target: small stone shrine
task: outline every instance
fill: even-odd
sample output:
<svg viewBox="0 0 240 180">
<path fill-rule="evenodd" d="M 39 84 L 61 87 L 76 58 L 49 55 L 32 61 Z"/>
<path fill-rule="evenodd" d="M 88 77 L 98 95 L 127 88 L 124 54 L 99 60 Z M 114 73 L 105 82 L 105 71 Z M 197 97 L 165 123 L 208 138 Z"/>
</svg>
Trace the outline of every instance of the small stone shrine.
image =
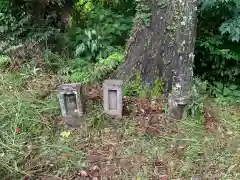
<svg viewBox="0 0 240 180">
<path fill-rule="evenodd" d="M 82 118 L 83 114 L 83 103 L 82 85 L 77 83 L 72 83 L 74 84 L 64 84 L 59 87 L 59 99 L 62 117 L 66 119 L 65 123 L 70 125 L 71 126 L 75 126 L 81 123 L 80 121 L 84 118 Z M 68 121 L 69 119 L 69 123 Z"/>
<path fill-rule="evenodd" d="M 110 114 L 108 115 L 114 116 L 120 118 L 122 117 L 122 81 L 120 80 L 105 80 L 103 84 L 103 95 L 104 109 L 105 113 Z"/>
</svg>

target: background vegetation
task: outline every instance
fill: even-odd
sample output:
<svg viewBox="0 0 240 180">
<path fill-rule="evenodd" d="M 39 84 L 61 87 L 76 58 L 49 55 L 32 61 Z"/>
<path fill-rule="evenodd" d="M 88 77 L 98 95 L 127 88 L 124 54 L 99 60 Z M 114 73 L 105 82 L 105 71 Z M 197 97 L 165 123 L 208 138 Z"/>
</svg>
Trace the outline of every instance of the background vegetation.
<svg viewBox="0 0 240 180">
<path fill-rule="evenodd" d="M 83 71 L 89 74 L 89 68 L 92 68 L 100 59 L 104 59 L 117 52 L 120 56 L 124 54 L 124 46 L 130 32 L 133 22 L 133 18 L 138 7 L 139 2 L 134 0 L 114 0 L 110 1 L 100 0 L 86 0 L 68 1 L 60 0 L 38 1 L 15 1 L 1 0 L 0 19 L 0 37 L 1 65 L 8 63 L 16 66 L 17 61 L 7 57 L 12 55 L 12 49 L 19 50 L 19 45 L 23 44 L 28 48 L 28 53 L 26 48 L 21 50 L 22 54 L 18 53 L 17 56 L 23 56 L 25 62 L 33 57 L 29 46 L 37 45 L 43 54 L 34 52 L 38 59 L 42 59 L 41 65 L 53 71 L 59 71 L 65 75 L 69 75 L 69 81 L 75 81 L 82 80 Z M 209 87 L 213 95 L 221 98 L 228 96 L 228 101 L 233 101 L 239 96 L 240 52 L 239 46 L 240 32 L 239 2 L 236 0 L 224 0 L 216 1 L 202 0 L 199 5 L 199 10 L 197 36 L 195 64 L 195 75 L 200 77 L 210 83 Z M 111 64 L 112 69 L 116 67 Z M 39 62 L 34 64 L 39 66 Z"/>
<path fill-rule="evenodd" d="M 239 67 L 240 59 L 240 45 L 239 47 L 240 36 L 239 32 L 240 28 L 239 24 L 240 18 L 239 9 L 239 1 L 230 1 L 226 0 L 212 1 L 204 0 L 201 5 L 198 18 L 197 40 L 196 47 L 195 70 L 195 74 L 206 80 L 211 83 L 210 89 L 214 95 L 220 98 L 223 98 L 223 96 L 228 96 L 228 100 L 233 101 L 239 98 L 239 93 L 240 65 Z"/>
</svg>

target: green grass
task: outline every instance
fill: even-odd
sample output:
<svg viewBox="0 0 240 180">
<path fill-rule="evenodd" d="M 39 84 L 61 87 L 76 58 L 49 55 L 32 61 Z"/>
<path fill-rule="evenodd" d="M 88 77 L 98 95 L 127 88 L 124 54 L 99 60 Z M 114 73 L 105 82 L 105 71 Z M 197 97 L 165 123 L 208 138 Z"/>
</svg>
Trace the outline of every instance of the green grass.
<svg viewBox="0 0 240 180">
<path fill-rule="evenodd" d="M 190 119 L 168 123 L 164 119 L 160 117 L 157 128 L 159 133 L 148 133 L 141 128 L 138 123 L 138 119 L 132 117 L 128 117 L 117 123 L 113 123 L 115 120 L 101 113 L 102 109 L 99 105 L 93 106 L 87 116 L 87 126 L 73 131 L 69 137 L 62 137 L 58 132 L 55 121 L 56 117 L 60 114 L 56 91 L 54 91 L 44 99 L 39 98 L 39 93 L 59 82 L 56 76 L 42 73 L 35 76 L 26 70 L 16 74 L 4 72 L 0 72 L 0 175 L 2 179 L 12 178 L 13 179 L 20 179 L 27 175 L 31 176 L 35 179 L 40 177 L 44 179 L 54 179 L 54 177 L 61 177 L 67 179 L 71 179 L 79 171 L 84 169 L 89 170 L 95 165 L 100 166 L 100 174 L 103 176 L 107 174 L 114 179 L 159 179 L 160 176 L 166 175 L 171 179 L 189 179 L 194 176 L 198 176 L 202 179 L 240 179 L 240 168 L 239 164 L 240 156 L 240 121 L 239 106 L 233 106 L 225 107 L 212 103 L 208 107 L 213 111 L 216 116 L 216 127 L 207 130 L 203 123 L 194 119 Z M 63 158 L 64 154 L 70 154 L 71 158 Z M 16 128 L 20 128 L 20 132 L 16 132 Z"/>
<path fill-rule="evenodd" d="M 27 175 L 44 175 L 44 173 L 50 169 L 52 173 L 61 175 L 65 174 L 67 170 L 74 167 L 71 161 L 62 160 L 61 155 L 63 153 L 68 153 L 77 154 L 69 145 L 72 141 L 67 141 L 58 137 L 55 137 L 54 130 L 54 116 L 59 114 L 58 102 L 56 98 L 56 94 L 53 94 L 44 100 L 38 99 L 36 92 L 42 90 L 37 88 L 35 89 L 24 88 L 28 81 L 32 81 L 32 79 L 27 79 L 29 72 L 15 73 L 17 74 L 1 73 L 0 76 L 1 81 L 0 88 L 0 117 L 1 121 L 0 130 L 0 174 L 3 179 L 10 177 L 14 179 L 21 179 L 22 176 Z M 42 87 L 39 85 L 45 83 L 48 79 L 46 78 L 45 82 L 37 81 L 38 87 Z M 79 155 L 74 156 L 76 163 L 80 159 Z M 16 133 L 16 128 L 20 128 L 20 132 Z M 32 77 L 36 80 L 38 78 Z M 59 164 L 60 160 L 62 163 Z"/>
</svg>

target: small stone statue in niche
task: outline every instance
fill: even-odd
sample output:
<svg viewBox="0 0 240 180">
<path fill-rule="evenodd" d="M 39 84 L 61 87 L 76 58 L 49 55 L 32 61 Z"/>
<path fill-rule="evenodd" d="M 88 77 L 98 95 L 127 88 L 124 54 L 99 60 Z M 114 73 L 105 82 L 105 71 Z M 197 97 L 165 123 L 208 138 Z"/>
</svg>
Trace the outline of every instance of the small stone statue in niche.
<svg viewBox="0 0 240 180">
<path fill-rule="evenodd" d="M 78 112 L 76 98 L 75 94 L 67 94 L 63 97 L 65 98 L 65 102 L 66 112 L 67 114 L 77 118 L 78 117 L 77 110 Z"/>
<path fill-rule="evenodd" d="M 61 86 L 60 85 L 59 91 L 60 89 L 59 97 L 62 115 L 62 119 L 66 125 L 67 125 L 74 128 L 78 127 L 84 120 L 83 115 L 83 108 L 82 101 L 83 103 L 82 97 L 81 84 L 65 84 Z"/>
</svg>

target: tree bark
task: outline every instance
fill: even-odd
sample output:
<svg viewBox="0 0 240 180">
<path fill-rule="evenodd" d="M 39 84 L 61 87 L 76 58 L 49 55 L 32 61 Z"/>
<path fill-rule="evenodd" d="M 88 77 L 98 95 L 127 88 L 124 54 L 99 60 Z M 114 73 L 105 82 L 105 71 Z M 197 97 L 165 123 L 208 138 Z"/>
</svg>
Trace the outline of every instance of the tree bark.
<svg viewBox="0 0 240 180">
<path fill-rule="evenodd" d="M 169 102 L 169 115 L 173 118 L 182 119 L 183 109 L 191 96 L 193 71 L 194 51 L 196 35 L 197 11 L 197 0 L 154 0 L 150 1 L 138 0 L 148 5 L 151 9 L 151 17 L 150 26 L 146 27 L 143 23 L 138 20 L 135 23 L 132 31 L 132 35 L 129 40 L 127 48 L 127 52 L 124 64 L 117 70 L 117 77 L 123 79 L 128 79 L 134 76 L 138 72 L 140 72 L 143 83 L 147 83 L 153 85 L 155 80 L 160 78 L 164 83 L 164 92 L 168 98 Z"/>
</svg>

